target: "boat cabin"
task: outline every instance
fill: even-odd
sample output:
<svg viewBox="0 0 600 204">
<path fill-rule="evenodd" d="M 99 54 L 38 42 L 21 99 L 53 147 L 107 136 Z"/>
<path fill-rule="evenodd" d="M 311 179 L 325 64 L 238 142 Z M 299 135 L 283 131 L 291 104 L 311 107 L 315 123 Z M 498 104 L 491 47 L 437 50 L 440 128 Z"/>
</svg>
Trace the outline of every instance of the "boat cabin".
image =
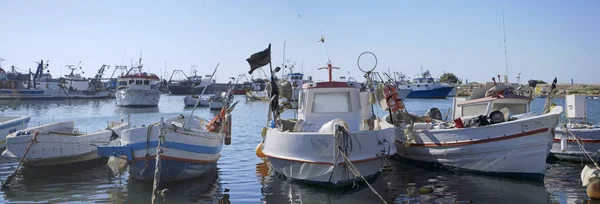
<svg viewBox="0 0 600 204">
<path fill-rule="evenodd" d="M 119 77 L 117 81 L 118 85 L 117 90 L 125 89 L 127 87 L 134 87 L 137 89 L 154 89 L 158 88 L 157 83 L 160 81 L 156 74 L 149 74 L 145 72 L 142 73 L 127 75 Z"/>
<path fill-rule="evenodd" d="M 466 119 L 483 115 L 489 116 L 494 111 L 499 111 L 503 112 L 506 119 L 512 115 L 524 114 L 530 112 L 530 103 L 532 99 L 530 97 L 513 94 L 497 94 L 485 97 L 485 92 L 495 87 L 491 82 L 482 87 L 474 90 L 471 96 L 468 100 L 465 98 L 454 98 L 454 109 L 453 118 L 459 118 Z M 498 87 L 514 86 L 513 85 L 499 84 Z"/>
<path fill-rule="evenodd" d="M 302 87 L 303 84 L 307 82 L 308 82 L 308 80 L 304 80 L 303 77 L 304 75 L 301 73 L 291 73 L 284 76 L 284 79 L 290 82 L 294 88 L 298 87 Z"/>
<path fill-rule="evenodd" d="M 327 122 L 337 118 L 344 120 L 348 125 L 351 131 L 359 130 L 362 123 L 362 119 L 368 118 L 372 115 L 371 110 L 368 106 L 368 93 L 362 93 L 355 87 L 354 82 L 335 82 L 304 83 L 300 92 L 298 110 L 298 119 L 306 121 L 320 127 Z"/>
</svg>

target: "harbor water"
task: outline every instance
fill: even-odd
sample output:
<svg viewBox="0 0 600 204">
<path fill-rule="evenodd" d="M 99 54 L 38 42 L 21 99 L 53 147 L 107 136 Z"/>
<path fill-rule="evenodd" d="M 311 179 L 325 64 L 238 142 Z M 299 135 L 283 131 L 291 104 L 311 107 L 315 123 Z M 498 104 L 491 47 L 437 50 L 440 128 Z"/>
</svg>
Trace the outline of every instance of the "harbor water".
<svg viewBox="0 0 600 204">
<path fill-rule="evenodd" d="M 248 102 L 239 95 L 235 100 L 241 100 L 233 114 L 232 144 L 223 147 L 222 154 L 215 170 L 198 179 L 167 184 L 170 194 L 159 199 L 163 203 L 342 203 L 381 203 L 380 199 L 364 184 L 334 190 L 290 181 L 269 171 L 268 163 L 255 156 L 255 148 L 262 139 L 260 135 L 261 129 L 266 123 L 268 104 L 264 102 Z M 580 183 L 579 174 L 584 165 L 578 162 L 549 161 L 544 181 L 526 181 L 460 172 L 393 159 L 390 168 L 371 181 L 372 185 L 388 203 L 542 203 L 588 203 L 589 199 Z M 0 203 L 61 202 L 82 203 L 97 202 L 120 203 L 150 203 L 152 183 L 129 179 L 127 173 L 116 175 L 106 166 L 104 160 L 75 166 L 52 168 L 24 168 L 11 184 L 11 188 L 1 191 Z M 55 121 L 74 121 L 80 131 L 92 132 L 107 128 L 107 121 L 126 120 L 129 114 L 132 125 L 139 126 L 156 122 L 162 117 L 191 113 L 191 108 L 184 108 L 182 96 L 162 95 L 158 108 L 131 108 L 117 107 L 114 99 L 98 100 L 18 101 L 0 101 L 0 110 L 7 115 L 31 115 L 30 127 Z M 431 107 L 438 107 L 444 115 L 452 105 L 452 98 L 431 100 L 409 99 L 405 102 L 409 112 L 422 115 Z M 600 100 L 588 100 L 588 117 L 592 123 L 600 123 Z M 0 177 L 3 181 L 17 166 L 18 161 L 2 158 L 0 164 Z M 199 108 L 195 115 L 209 119 L 219 113 Z M 535 99 L 532 103 L 532 112 L 540 113 L 545 99 Z M 429 187 L 434 190 L 430 193 L 419 193 L 421 187 Z M 564 99 L 554 99 L 558 105 L 564 105 Z M 291 112 L 283 115 L 291 117 Z"/>
</svg>

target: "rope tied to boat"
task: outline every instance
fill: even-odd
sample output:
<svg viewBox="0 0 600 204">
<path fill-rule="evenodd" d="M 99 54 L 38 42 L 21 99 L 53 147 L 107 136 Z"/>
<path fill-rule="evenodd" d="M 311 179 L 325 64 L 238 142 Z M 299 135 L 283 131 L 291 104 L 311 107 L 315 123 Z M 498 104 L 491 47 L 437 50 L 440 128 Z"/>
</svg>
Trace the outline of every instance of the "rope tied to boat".
<svg viewBox="0 0 600 204">
<path fill-rule="evenodd" d="M 159 128 L 159 132 L 157 145 L 156 150 L 157 150 L 155 159 L 156 161 L 155 165 L 155 169 L 153 181 L 152 198 L 152 204 L 156 203 L 156 198 L 157 198 L 156 194 L 159 193 L 158 190 L 160 184 L 161 168 L 161 157 L 163 153 L 164 153 L 162 147 L 161 149 L 161 144 L 165 142 L 165 137 L 166 133 L 164 127 L 163 120 L 165 119 L 161 118 L 161 123 L 160 121 L 161 128 Z"/>
<path fill-rule="evenodd" d="M 596 168 L 596 169 L 600 170 L 600 166 L 598 164 L 595 159 L 593 159 L 591 155 L 586 151 L 583 145 L 583 144 L 575 134 L 571 132 L 569 128 L 567 127 L 565 123 L 562 123 L 562 126 L 566 133 L 567 133 L 573 137 L 575 139 L 576 143 L 581 150 L 583 151 L 584 155 L 586 155 L 592 162 Z"/>
<path fill-rule="evenodd" d="M 350 135 L 353 135 L 347 131 L 343 126 L 337 125 L 337 127 L 334 133 L 335 141 L 339 136 L 341 142 L 336 143 L 335 152 L 335 159 L 334 168 L 330 177 L 329 182 L 331 182 L 331 179 L 337 165 L 339 156 L 337 155 L 341 155 L 344 161 L 344 170 L 351 173 L 356 177 L 360 177 L 364 181 L 371 191 L 381 199 L 382 203 L 387 204 L 385 200 L 370 184 L 367 180 L 353 164 L 348 157 L 350 151 L 352 151 L 352 139 Z M 356 186 L 356 183 L 353 184 Z"/>
<path fill-rule="evenodd" d="M 16 177 L 17 173 L 25 159 L 31 147 L 34 143 L 37 143 L 37 136 L 41 133 L 37 131 L 35 132 L 34 132 L 33 136 L 30 141 L 23 155 L 20 160 L 20 161 L 14 171 L 8 176 L 7 177 L 5 181 L 1 183 L 3 184 L 1 186 L 2 188 L 6 188 L 10 187 L 8 186 L 14 177 Z"/>
<path fill-rule="evenodd" d="M 156 123 L 150 124 L 147 129 L 146 148 L 146 154 L 144 155 L 145 161 L 144 169 L 142 170 L 142 174 L 145 178 L 147 174 L 147 170 L 149 163 L 149 152 L 150 140 L 152 129 L 152 127 L 160 123 L 157 122 Z"/>
</svg>

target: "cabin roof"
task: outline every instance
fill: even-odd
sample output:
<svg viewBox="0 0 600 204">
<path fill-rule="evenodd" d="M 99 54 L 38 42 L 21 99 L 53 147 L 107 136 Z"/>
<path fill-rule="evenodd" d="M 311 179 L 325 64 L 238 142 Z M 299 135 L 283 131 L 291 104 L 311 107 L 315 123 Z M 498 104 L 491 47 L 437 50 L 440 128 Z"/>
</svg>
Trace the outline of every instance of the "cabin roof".
<svg viewBox="0 0 600 204">
<path fill-rule="evenodd" d="M 313 84 L 317 85 L 315 86 L 310 86 L 314 83 L 304 83 L 302 87 L 302 89 L 306 89 L 325 88 L 350 88 L 354 87 L 347 84 L 349 83 L 345 82 L 318 82 Z"/>
<path fill-rule="evenodd" d="M 509 95 L 500 95 L 489 97 L 480 98 L 457 103 L 457 105 L 461 106 L 462 105 L 474 104 L 475 103 L 487 102 L 499 99 L 512 99 L 521 100 L 530 101 L 530 98 L 525 96 L 515 95 L 511 95 L 513 94 Z"/>
</svg>

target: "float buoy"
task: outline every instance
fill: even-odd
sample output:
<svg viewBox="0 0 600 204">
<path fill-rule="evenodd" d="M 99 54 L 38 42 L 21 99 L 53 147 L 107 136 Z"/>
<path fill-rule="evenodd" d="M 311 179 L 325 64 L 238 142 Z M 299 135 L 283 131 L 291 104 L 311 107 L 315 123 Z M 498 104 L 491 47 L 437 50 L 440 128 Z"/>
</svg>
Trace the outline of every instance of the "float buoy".
<svg viewBox="0 0 600 204">
<path fill-rule="evenodd" d="M 256 152 L 257 157 L 261 158 L 265 158 L 267 156 L 263 153 L 262 149 L 263 151 L 263 147 L 264 143 L 262 142 L 260 143 L 259 143 L 255 150 Z"/>
<path fill-rule="evenodd" d="M 586 191 L 588 196 L 593 199 L 600 199 L 600 180 L 595 180 L 588 185 L 587 186 Z"/>
</svg>

